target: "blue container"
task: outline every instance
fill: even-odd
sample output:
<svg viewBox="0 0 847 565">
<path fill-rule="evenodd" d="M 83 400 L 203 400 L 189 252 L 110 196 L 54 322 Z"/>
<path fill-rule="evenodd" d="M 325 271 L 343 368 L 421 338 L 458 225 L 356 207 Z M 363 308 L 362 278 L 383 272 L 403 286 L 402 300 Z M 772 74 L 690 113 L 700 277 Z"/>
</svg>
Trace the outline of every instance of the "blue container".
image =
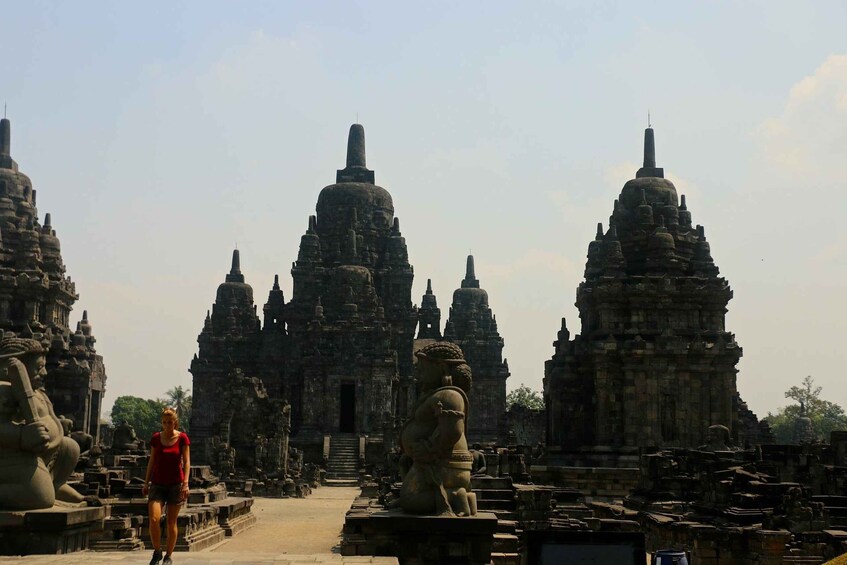
<svg viewBox="0 0 847 565">
<path fill-rule="evenodd" d="M 666 549 L 657 551 L 653 556 L 652 565 L 688 565 L 688 561 L 684 551 Z"/>
</svg>

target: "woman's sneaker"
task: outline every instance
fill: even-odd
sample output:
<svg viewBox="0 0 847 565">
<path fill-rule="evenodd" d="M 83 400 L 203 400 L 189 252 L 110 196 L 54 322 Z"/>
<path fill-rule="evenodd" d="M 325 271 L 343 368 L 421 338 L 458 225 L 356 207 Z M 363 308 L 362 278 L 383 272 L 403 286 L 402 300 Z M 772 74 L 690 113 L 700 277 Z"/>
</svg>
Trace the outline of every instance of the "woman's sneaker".
<svg viewBox="0 0 847 565">
<path fill-rule="evenodd" d="M 163 565 L 172 565 L 172 560 L 170 556 L 165 556 L 164 560 L 162 564 Z"/>
<path fill-rule="evenodd" d="M 154 550 L 154 552 L 149 564 L 150 565 L 158 565 L 161 560 L 162 562 L 162 554 L 161 550 Z"/>
</svg>

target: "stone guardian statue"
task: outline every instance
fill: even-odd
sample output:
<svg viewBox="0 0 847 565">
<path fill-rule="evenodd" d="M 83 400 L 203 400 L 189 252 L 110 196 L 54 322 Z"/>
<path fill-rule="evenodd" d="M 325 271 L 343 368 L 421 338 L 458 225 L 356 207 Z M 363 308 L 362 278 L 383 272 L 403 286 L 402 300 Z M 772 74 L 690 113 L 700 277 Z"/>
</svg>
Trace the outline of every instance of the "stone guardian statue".
<svg viewBox="0 0 847 565">
<path fill-rule="evenodd" d="M 65 435 L 61 421 L 54 412 L 53 406 L 42 387 L 45 374 L 45 350 L 38 340 L 13 337 L 0 340 L 0 510 L 31 510 L 49 508 L 57 501 L 68 503 L 81 503 L 85 498 L 65 483 L 73 472 L 81 451 L 76 441 Z"/>
<path fill-rule="evenodd" d="M 467 394 L 471 385 L 471 372 L 459 347 L 449 342 L 436 342 L 417 351 L 417 374 L 421 387 L 420 398 L 412 410 L 412 415 L 401 431 L 402 450 L 413 463 L 404 476 L 398 504 L 405 511 L 412 514 L 450 516 L 470 516 L 476 514 L 476 497 L 471 491 L 472 457 L 464 434 L 468 410 Z"/>
</svg>

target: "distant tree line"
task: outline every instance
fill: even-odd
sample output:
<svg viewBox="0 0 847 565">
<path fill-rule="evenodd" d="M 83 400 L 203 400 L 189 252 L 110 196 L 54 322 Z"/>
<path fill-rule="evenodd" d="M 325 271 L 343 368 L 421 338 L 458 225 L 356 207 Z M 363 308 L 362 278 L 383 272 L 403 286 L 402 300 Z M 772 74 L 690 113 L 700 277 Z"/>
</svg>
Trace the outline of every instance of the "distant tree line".
<svg viewBox="0 0 847 565">
<path fill-rule="evenodd" d="M 830 433 L 835 430 L 847 430 L 847 415 L 841 406 L 821 398 L 822 387 L 814 385 L 814 379 L 810 376 L 806 376 L 800 386 L 792 386 L 784 395 L 797 403 L 780 408 L 774 413 L 769 413 L 764 419 L 770 426 L 776 442 L 782 444 L 795 443 L 794 432 L 797 419 L 804 415 L 810 419 L 812 428 L 818 441 L 829 442 Z"/>
<path fill-rule="evenodd" d="M 179 418 L 180 431 L 188 431 L 191 412 L 192 397 L 189 390 L 177 386 L 167 391 L 164 397 L 157 399 L 147 399 L 129 395 L 117 397 L 112 408 L 110 420 L 114 426 L 125 420 L 133 426 L 139 438 L 148 442 L 153 433 L 161 430 L 161 413 L 164 408 L 171 407 L 176 411 Z"/>
<path fill-rule="evenodd" d="M 514 406 L 518 406 L 534 410 L 543 410 L 545 406 L 543 398 L 541 394 L 522 383 L 521 386 L 507 394 L 507 409 L 511 410 Z"/>
</svg>

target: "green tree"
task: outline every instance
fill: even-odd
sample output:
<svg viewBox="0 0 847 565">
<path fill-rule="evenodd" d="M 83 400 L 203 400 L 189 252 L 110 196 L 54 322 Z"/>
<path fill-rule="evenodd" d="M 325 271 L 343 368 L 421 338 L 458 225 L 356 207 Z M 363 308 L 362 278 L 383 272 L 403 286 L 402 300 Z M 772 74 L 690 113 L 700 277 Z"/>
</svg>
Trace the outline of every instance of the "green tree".
<svg viewBox="0 0 847 565">
<path fill-rule="evenodd" d="M 822 387 L 814 385 L 814 379 L 810 376 L 806 376 L 800 386 L 793 386 L 785 393 L 785 397 L 796 401 L 797 403 L 781 408 L 775 413 L 768 413 L 765 419 L 772 429 L 776 442 L 788 444 L 793 443 L 795 421 L 801 416 L 804 411 L 811 421 L 813 429 L 818 440 L 828 441 L 830 434 L 833 430 L 847 430 L 847 415 L 841 406 L 821 398 Z"/>
<path fill-rule="evenodd" d="M 125 420 L 133 426 L 139 438 L 149 442 L 154 432 L 161 430 L 161 413 L 166 404 L 159 400 L 145 399 L 133 396 L 119 396 L 115 401 L 111 413 L 111 420 L 114 426 Z"/>
<path fill-rule="evenodd" d="M 166 396 L 162 401 L 167 405 L 173 408 L 177 413 L 180 423 L 180 428 L 186 431 L 188 431 L 190 417 L 191 415 L 192 397 L 189 390 L 185 389 L 181 386 L 177 386 L 167 391 Z"/>
<path fill-rule="evenodd" d="M 538 392 L 528 387 L 522 383 L 521 386 L 507 394 L 507 409 L 511 409 L 514 405 L 530 409 L 537 410 L 544 409 L 544 401 L 542 395 Z"/>
</svg>

